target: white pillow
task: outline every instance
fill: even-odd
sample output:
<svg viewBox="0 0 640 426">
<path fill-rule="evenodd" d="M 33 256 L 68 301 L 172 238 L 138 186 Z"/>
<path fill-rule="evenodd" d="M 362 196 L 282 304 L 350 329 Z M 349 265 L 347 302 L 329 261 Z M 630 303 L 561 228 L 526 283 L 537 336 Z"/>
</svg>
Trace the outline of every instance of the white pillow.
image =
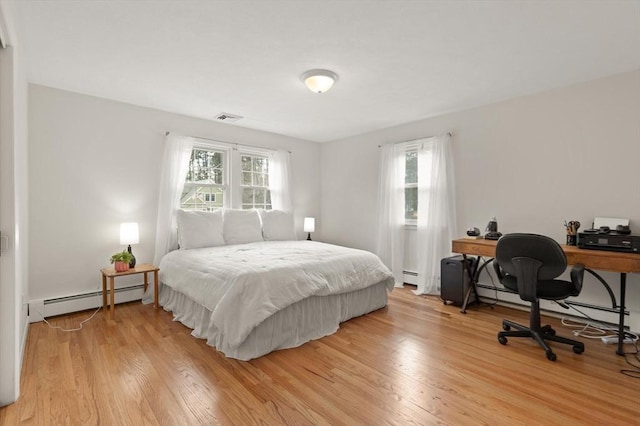
<svg viewBox="0 0 640 426">
<path fill-rule="evenodd" d="M 224 212 L 223 229 L 224 239 L 227 245 L 250 243 L 252 242 L 263 241 L 260 218 L 257 210 L 226 209 Z"/>
<path fill-rule="evenodd" d="M 296 240 L 293 214 L 279 210 L 260 210 L 260 213 L 262 221 L 262 228 L 263 236 L 265 241 L 291 241 Z"/>
<path fill-rule="evenodd" d="M 221 246 L 225 245 L 225 241 L 223 237 L 223 220 L 221 210 L 216 210 L 212 212 L 178 210 L 177 214 L 178 240 L 180 249 L 193 249 L 197 248 Z"/>
</svg>

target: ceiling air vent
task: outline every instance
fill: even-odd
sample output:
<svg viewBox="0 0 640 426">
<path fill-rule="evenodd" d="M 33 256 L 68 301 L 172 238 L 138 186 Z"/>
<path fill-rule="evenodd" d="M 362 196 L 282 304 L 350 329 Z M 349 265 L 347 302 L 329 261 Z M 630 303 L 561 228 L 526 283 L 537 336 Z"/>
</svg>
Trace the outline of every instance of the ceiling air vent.
<svg viewBox="0 0 640 426">
<path fill-rule="evenodd" d="M 239 120 L 243 118 L 242 116 L 226 113 L 220 113 L 215 116 L 216 120 L 228 123 L 231 123 Z"/>
</svg>

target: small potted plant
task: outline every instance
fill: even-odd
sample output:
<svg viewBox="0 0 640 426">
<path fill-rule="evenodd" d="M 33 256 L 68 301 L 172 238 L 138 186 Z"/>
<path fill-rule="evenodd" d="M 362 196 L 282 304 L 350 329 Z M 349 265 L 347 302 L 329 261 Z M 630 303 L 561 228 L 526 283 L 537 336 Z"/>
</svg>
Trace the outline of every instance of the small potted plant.
<svg viewBox="0 0 640 426">
<path fill-rule="evenodd" d="M 124 272 L 129 270 L 129 264 L 132 259 L 132 254 L 125 250 L 112 255 L 110 260 L 114 267 L 116 272 Z"/>
</svg>

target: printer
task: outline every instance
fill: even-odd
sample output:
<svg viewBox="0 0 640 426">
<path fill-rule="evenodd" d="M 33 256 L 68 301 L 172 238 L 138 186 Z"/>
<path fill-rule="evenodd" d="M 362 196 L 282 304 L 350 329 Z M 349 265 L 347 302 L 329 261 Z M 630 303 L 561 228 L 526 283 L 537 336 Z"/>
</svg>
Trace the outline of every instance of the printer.
<svg viewBox="0 0 640 426">
<path fill-rule="evenodd" d="M 621 233 L 613 230 L 606 232 L 599 230 L 586 230 L 588 231 L 578 233 L 577 243 L 577 247 L 585 249 L 591 249 L 633 253 L 640 253 L 640 235 L 634 235 L 626 233 Z"/>
</svg>

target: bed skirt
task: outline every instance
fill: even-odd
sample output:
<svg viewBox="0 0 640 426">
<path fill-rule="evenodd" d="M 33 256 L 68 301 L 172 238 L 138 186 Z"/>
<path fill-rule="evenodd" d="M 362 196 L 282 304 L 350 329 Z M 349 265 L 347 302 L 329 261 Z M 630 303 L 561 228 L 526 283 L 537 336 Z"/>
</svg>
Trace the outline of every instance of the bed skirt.
<svg viewBox="0 0 640 426">
<path fill-rule="evenodd" d="M 280 310 L 257 326 L 241 344 L 236 346 L 229 345 L 210 319 L 212 314 L 208 309 L 168 286 L 162 285 L 159 301 L 165 310 L 173 313 L 174 321 L 179 321 L 187 327 L 193 330 L 191 334 L 196 338 L 206 339 L 208 345 L 213 346 L 228 357 L 246 361 L 266 354 L 274 350 L 297 347 L 307 342 L 335 333 L 338 329 L 340 323 L 384 307 L 387 303 L 387 284 L 383 282 L 367 288 L 341 294 L 322 296 L 312 296 Z"/>
</svg>

